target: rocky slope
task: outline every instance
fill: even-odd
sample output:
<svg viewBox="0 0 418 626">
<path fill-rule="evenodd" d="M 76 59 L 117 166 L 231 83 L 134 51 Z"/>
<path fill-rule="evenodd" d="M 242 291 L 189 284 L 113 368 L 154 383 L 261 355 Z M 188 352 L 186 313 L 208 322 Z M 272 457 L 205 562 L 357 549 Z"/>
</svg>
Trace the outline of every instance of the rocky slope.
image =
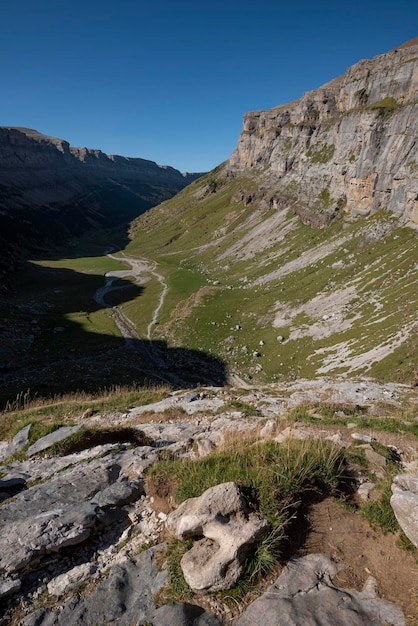
<svg viewBox="0 0 418 626">
<path fill-rule="evenodd" d="M 44 135 L 34 130 L 22 128 L 0 127 L 0 219 L 1 245 L 0 268 L 4 273 L 11 268 L 13 260 L 26 250 L 45 245 L 53 246 L 63 243 L 72 235 L 78 235 L 91 228 L 106 227 L 124 224 L 152 206 L 171 196 L 195 179 L 197 175 L 183 174 L 171 167 L 160 166 L 151 161 L 107 155 L 100 151 L 83 148 L 73 148 L 64 140 Z"/>
<path fill-rule="evenodd" d="M 408 474 L 409 483 L 399 492 L 405 471 L 416 471 L 416 428 L 405 417 L 417 408 L 417 392 L 400 385 L 379 386 L 371 381 L 328 381 L 324 379 L 258 389 L 208 388 L 198 393 L 182 390 L 154 404 L 135 406 L 121 412 L 94 413 L 94 405 L 61 428 L 41 438 L 28 439 L 44 419 L 43 410 L 31 411 L 31 424 L 20 430 L 10 443 L 0 442 L 0 521 L 0 624 L 28 626 L 59 624 L 181 624 L 255 624 L 260 613 L 268 626 L 278 625 L 277 614 L 288 624 L 388 624 L 399 626 L 415 623 L 417 579 L 414 546 L 407 552 L 394 543 L 400 532 L 398 525 L 386 536 L 376 525 L 373 531 L 360 514 L 363 506 L 380 500 L 380 487 L 397 472 L 398 521 L 413 542 L 418 543 L 418 522 L 411 514 L 418 498 L 415 474 Z M 236 560 L 255 551 L 255 526 L 265 536 L 268 525 L 254 510 L 248 514 L 244 498 L 234 483 L 216 486 L 193 500 L 184 501 L 177 509 L 174 481 L 149 478 L 150 469 L 159 458 L 205 459 L 245 439 L 289 447 L 295 443 L 322 442 L 364 461 L 350 465 L 350 508 L 345 507 L 347 493 L 338 504 L 318 487 L 294 514 L 292 540 L 274 570 L 245 599 L 233 600 L 233 590 L 216 596 L 213 591 L 230 587 L 231 570 L 241 576 L 244 568 L 235 568 Z M 197 534 L 192 548 L 182 560 L 182 569 L 189 586 L 186 602 L 178 573 L 167 563 L 173 532 L 183 539 Z M 196 551 L 208 549 L 208 543 L 216 553 L 193 568 Z M 78 438 L 66 450 L 52 449 L 87 428 L 91 435 Z M 113 440 L 99 436 L 115 427 Z M 15 413 L 14 420 L 27 421 L 28 415 Z M 171 585 L 171 600 L 164 594 Z M 386 419 L 392 428 L 381 428 Z M 176 550 L 183 551 L 177 539 Z"/>
<path fill-rule="evenodd" d="M 229 167 L 231 174 L 248 170 L 267 171 L 268 186 L 276 191 L 269 200 L 274 203 L 286 197 L 309 211 L 331 215 L 342 208 L 351 215 L 370 215 L 382 209 L 390 210 L 406 224 L 418 227 L 418 148 L 416 131 L 418 115 L 418 39 L 414 39 L 403 46 L 370 60 L 364 60 L 349 68 L 345 74 L 316 90 L 305 94 L 300 100 L 265 111 L 259 111 L 246 114 L 237 149 L 231 157 Z"/>
</svg>

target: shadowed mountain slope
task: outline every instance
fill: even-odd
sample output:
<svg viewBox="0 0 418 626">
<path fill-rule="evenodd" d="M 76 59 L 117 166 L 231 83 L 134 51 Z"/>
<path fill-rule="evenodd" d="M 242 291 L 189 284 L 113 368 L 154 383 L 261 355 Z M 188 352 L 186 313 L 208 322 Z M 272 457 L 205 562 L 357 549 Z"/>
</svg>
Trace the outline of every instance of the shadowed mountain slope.
<svg viewBox="0 0 418 626">
<path fill-rule="evenodd" d="M 27 251 L 46 246 L 54 247 L 90 229 L 119 226 L 126 223 L 146 210 L 173 195 L 196 178 L 197 174 L 183 174 L 171 167 L 160 166 L 151 161 L 117 156 L 109 156 L 99 150 L 84 148 L 73 148 L 64 140 L 44 135 L 32 129 L 7 127 L 0 127 L 0 273 L 3 277 L 12 269 L 16 260 L 23 257 Z"/>
</svg>

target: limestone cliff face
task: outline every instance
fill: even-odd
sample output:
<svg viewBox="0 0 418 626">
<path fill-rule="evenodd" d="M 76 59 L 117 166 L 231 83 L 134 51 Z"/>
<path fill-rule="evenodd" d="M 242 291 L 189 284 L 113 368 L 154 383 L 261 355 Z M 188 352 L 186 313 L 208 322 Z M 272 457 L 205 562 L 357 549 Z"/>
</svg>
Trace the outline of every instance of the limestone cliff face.
<svg viewBox="0 0 418 626">
<path fill-rule="evenodd" d="M 278 199 L 285 198 L 302 210 L 331 215 L 336 210 L 343 209 L 353 215 L 369 215 L 381 209 L 389 209 L 406 224 L 418 227 L 418 38 L 398 48 L 371 60 L 364 60 L 349 68 L 345 74 L 316 90 L 304 94 L 300 100 L 265 111 L 246 113 L 238 146 L 229 161 L 229 173 L 250 169 L 263 171 L 268 188 L 275 190 Z"/>
</svg>

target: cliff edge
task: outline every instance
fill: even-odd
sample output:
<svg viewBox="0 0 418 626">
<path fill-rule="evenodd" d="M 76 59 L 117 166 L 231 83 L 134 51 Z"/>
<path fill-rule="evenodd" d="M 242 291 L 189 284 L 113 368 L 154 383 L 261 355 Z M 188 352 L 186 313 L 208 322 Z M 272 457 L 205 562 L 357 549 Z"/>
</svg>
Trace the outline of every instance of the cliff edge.
<svg viewBox="0 0 418 626">
<path fill-rule="evenodd" d="M 229 175 L 251 170 L 263 171 L 268 187 L 275 190 L 277 198 L 291 200 L 299 209 L 328 218 L 342 209 L 354 216 L 372 214 L 382 209 L 391 211 L 406 225 L 418 227 L 418 153 L 417 130 L 418 108 L 418 37 L 389 52 L 368 60 L 363 60 L 349 68 L 345 74 L 315 90 L 305 93 L 301 99 L 269 110 L 246 113 L 237 148 L 229 160 Z"/>
</svg>

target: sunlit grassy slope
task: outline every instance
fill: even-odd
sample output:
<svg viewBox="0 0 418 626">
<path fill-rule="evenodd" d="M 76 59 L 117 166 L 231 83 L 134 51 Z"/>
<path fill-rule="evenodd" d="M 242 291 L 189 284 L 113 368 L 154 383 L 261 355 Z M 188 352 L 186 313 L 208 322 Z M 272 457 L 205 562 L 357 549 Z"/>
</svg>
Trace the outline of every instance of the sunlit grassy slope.
<svg viewBox="0 0 418 626">
<path fill-rule="evenodd" d="M 221 167 L 195 182 L 172 199 L 147 212 L 134 222 L 126 255 L 151 258 L 168 285 L 168 291 L 152 334 L 153 338 L 165 338 L 169 343 L 211 352 L 224 359 L 229 369 L 245 379 L 263 382 L 335 374 L 364 374 L 386 380 L 412 382 L 417 365 L 418 256 L 415 231 L 400 227 L 390 213 L 383 211 L 371 217 L 350 221 L 343 211 L 327 228 L 317 229 L 305 224 L 291 210 L 271 208 L 266 202 L 251 199 L 262 180 L 240 176 L 228 181 Z M 152 279 L 144 291 L 151 297 L 129 301 L 128 315 L 144 333 L 162 286 Z"/>
</svg>

